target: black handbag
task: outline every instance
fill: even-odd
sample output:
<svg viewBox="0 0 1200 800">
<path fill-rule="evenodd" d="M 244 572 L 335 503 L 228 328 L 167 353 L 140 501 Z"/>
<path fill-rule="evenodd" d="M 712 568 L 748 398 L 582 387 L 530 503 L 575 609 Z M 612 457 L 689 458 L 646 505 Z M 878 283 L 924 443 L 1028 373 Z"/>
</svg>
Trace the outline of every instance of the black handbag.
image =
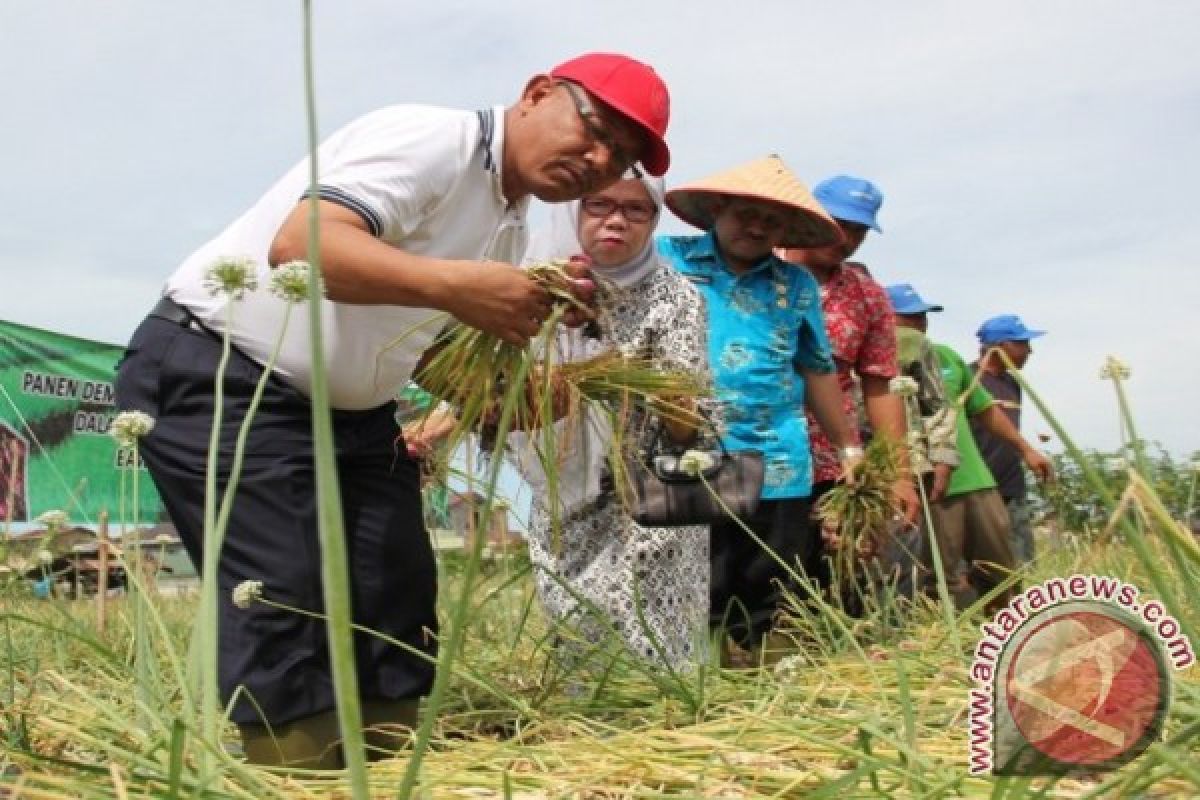
<svg viewBox="0 0 1200 800">
<path fill-rule="evenodd" d="M 636 523 L 649 527 L 667 527 L 708 524 L 728 519 L 730 514 L 743 519 L 753 514 L 758 506 L 763 485 L 765 467 L 762 453 L 754 450 L 728 451 L 718 435 L 718 450 L 687 451 L 696 454 L 689 459 L 687 453 L 678 455 L 666 454 L 648 455 L 644 452 L 626 463 L 626 476 L 630 489 L 629 510 Z M 698 458 L 707 464 L 687 463 Z"/>
</svg>

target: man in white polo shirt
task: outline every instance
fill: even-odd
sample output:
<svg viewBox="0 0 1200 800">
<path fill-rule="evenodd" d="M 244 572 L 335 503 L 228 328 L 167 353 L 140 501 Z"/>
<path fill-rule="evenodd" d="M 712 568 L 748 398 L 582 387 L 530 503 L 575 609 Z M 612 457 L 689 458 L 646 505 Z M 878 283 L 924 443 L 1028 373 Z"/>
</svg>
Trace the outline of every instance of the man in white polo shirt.
<svg viewBox="0 0 1200 800">
<path fill-rule="evenodd" d="M 381 109 L 349 124 L 320 145 L 317 159 L 324 343 L 351 572 L 354 622 L 434 655 L 436 586 L 433 555 L 421 518 L 418 467 L 398 444 L 393 399 L 437 331 L 425 322 L 440 312 L 517 344 L 525 344 L 551 312 L 551 298 L 516 266 L 526 243 L 524 215 L 530 196 L 557 203 L 610 185 L 639 160 L 647 172 L 661 176 L 670 162 L 664 137 L 670 112 L 667 88 L 652 68 L 625 56 L 592 52 L 530 79 L 515 104 L 471 113 L 410 104 Z M 336 769 L 341 763 L 324 624 L 260 604 L 235 609 L 229 592 L 245 579 L 263 581 L 265 594 L 290 606 L 322 610 L 309 399 L 311 368 L 307 314 L 294 312 L 254 423 L 220 562 L 219 680 L 252 762 Z M 221 481 L 238 428 L 284 321 L 286 302 L 266 291 L 210 292 L 209 267 L 223 257 L 250 257 L 256 265 L 258 286 L 267 286 L 272 266 L 306 257 L 311 209 L 308 159 L 295 166 L 240 218 L 183 262 L 167 282 L 162 300 L 134 334 L 118 374 L 118 406 L 147 412 L 158 420 L 139 450 L 195 565 L 202 564 L 204 484 L 221 335 L 227 330 L 234 348 L 223 385 Z M 369 745 L 392 751 L 405 737 L 370 726 L 412 726 L 418 701 L 433 681 L 431 664 L 377 638 L 361 636 L 355 647 Z"/>
</svg>

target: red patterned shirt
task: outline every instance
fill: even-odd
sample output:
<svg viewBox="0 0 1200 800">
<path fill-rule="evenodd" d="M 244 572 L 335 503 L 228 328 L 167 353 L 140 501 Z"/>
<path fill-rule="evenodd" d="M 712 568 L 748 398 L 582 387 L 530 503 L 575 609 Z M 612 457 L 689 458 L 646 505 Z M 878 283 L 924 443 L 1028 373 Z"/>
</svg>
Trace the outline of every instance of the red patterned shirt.
<svg viewBox="0 0 1200 800">
<path fill-rule="evenodd" d="M 847 262 L 838 269 L 827 283 L 821 286 L 822 308 L 829 340 L 832 348 L 842 395 L 843 407 L 855 442 L 859 439 L 855 376 L 873 376 L 889 379 L 898 374 L 894 315 L 885 292 L 861 264 Z M 837 452 L 810 413 L 809 424 L 815 482 L 836 480 L 840 474 L 840 462 Z"/>
</svg>

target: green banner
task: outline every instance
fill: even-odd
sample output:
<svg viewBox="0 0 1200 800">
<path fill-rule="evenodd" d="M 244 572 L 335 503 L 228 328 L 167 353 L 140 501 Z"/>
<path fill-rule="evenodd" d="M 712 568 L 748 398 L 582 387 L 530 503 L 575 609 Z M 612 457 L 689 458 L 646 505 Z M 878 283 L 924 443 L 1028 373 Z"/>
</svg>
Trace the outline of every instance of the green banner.
<svg viewBox="0 0 1200 800">
<path fill-rule="evenodd" d="M 115 414 L 114 391 L 115 369 L 124 347 L 86 340 L 0 320 L 0 524 L 30 522 L 48 510 L 64 510 L 75 524 L 95 524 L 102 509 L 116 522 L 153 522 L 163 516 L 162 505 L 147 473 L 130 451 L 119 448 L 107 431 Z M 133 493 L 137 484 L 136 521 Z"/>
</svg>

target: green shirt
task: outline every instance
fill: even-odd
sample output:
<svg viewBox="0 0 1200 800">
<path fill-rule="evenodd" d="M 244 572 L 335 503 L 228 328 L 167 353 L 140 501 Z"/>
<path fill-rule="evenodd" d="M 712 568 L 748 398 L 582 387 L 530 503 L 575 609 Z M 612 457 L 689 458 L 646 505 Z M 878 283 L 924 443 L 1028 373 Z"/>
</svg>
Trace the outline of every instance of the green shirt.
<svg viewBox="0 0 1200 800">
<path fill-rule="evenodd" d="M 981 455 L 970 430 L 968 418 L 985 410 L 993 404 L 993 398 L 983 387 L 977 384 L 967 392 L 973 380 L 973 373 L 959 354 L 947 346 L 935 343 L 934 348 L 941 366 L 942 377 L 947 397 L 959 408 L 956 424 L 959 465 L 952 473 L 947 495 L 954 496 L 974 491 L 996 487 L 996 483 Z"/>
</svg>

